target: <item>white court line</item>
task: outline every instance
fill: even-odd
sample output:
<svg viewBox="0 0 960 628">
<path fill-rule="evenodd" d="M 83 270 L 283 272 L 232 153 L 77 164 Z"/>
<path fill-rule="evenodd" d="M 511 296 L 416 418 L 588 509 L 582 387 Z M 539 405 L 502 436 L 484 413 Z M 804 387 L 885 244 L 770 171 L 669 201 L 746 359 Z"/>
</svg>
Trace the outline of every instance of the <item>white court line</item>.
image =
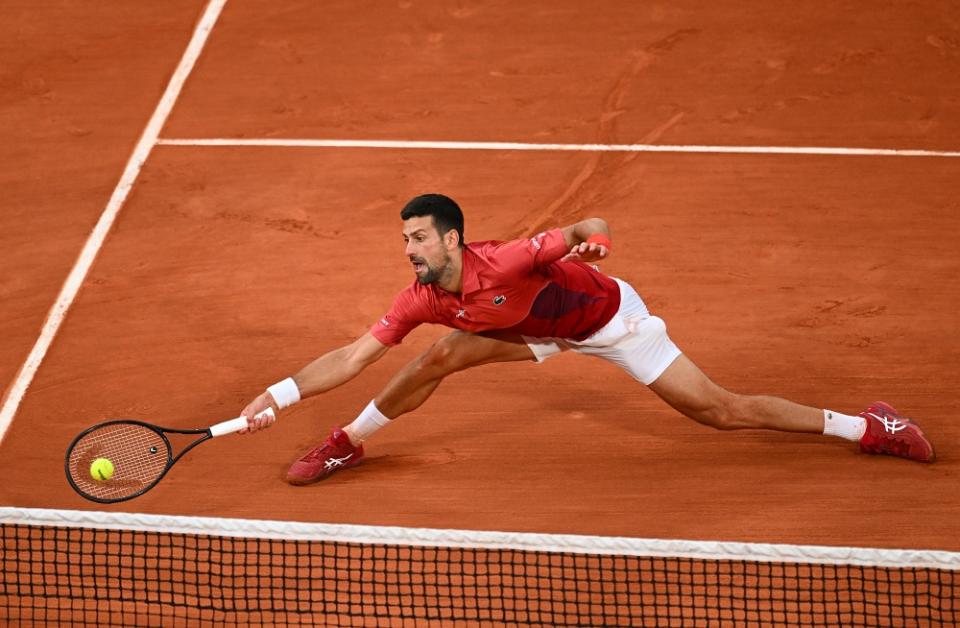
<svg viewBox="0 0 960 628">
<path fill-rule="evenodd" d="M 173 146 L 270 147 L 358 148 L 401 149 L 478 150 L 545 151 L 616 152 L 685 153 L 820 155 L 855 156 L 942 157 L 960 158 L 960 151 L 935 151 L 931 150 L 825 147 L 743 146 L 626 144 L 565 144 L 497 142 L 435 141 L 302 139 L 159 139 L 156 144 Z"/>
<path fill-rule="evenodd" d="M 47 317 L 39 337 L 8 391 L 0 411 L 0 441 L 5 434 L 30 384 L 97 255 L 117 215 L 155 144 L 165 122 L 175 102 L 227 0 L 210 0 L 177 67 L 127 163 L 122 175 L 101 216 L 87 240 Z"/>
</svg>

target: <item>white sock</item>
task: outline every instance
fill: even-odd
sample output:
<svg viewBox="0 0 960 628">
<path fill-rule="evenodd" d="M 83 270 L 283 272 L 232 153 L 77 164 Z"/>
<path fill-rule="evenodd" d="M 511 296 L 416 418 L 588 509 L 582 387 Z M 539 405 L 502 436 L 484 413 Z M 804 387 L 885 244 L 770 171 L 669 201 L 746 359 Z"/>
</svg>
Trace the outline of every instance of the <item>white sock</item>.
<svg viewBox="0 0 960 628">
<path fill-rule="evenodd" d="M 831 435 L 857 442 L 862 438 L 866 430 L 866 420 L 862 417 L 846 415 L 828 410 L 824 409 L 824 435 Z"/>
<path fill-rule="evenodd" d="M 355 445 L 358 445 L 367 439 L 378 430 L 387 425 L 391 420 L 381 413 L 372 400 L 358 416 L 355 420 L 343 429 L 348 434 Z"/>
</svg>

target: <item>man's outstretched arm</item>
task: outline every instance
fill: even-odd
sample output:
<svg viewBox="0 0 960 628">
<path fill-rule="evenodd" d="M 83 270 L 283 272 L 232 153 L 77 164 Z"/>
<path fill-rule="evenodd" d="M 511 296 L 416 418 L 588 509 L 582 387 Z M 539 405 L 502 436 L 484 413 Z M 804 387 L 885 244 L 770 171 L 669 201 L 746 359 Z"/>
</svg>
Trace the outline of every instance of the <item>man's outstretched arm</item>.
<svg viewBox="0 0 960 628">
<path fill-rule="evenodd" d="M 291 378 L 282 381 L 265 391 L 244 408 L 241 414 L 248 419 L 249 431 L 255 431 L 269 426 L 274 421 L 268 417 L 251 419 L 261 413 L 268 407 L 273 407 L 276 412 L 301 399 L 328 391 L 353 379 L 368 366 L 382 357 L 391 347 L 383 344 L 368 332 L 350 344 L 327 353 L 307 365 Z"/>
</svg>

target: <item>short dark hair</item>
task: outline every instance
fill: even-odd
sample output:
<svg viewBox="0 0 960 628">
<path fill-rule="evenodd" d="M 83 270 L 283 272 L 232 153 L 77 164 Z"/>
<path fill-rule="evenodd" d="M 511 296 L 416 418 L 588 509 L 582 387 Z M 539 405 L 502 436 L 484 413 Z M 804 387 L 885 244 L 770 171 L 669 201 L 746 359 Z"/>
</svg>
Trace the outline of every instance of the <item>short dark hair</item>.
<svg viewBox="0 0 960 628">
<path fill-rule="evenodd" d="M 459 238 L 459 246 L 463 247 L 464 218 L 461 210 L 455 201 L 442 194 L 424 194 L 414 198 L 407 203 L 401 211 L 401 220 L 407 220 L 414 217 L 431 216 L 434 225 L 441 237 L 452 229 L 457 231 Z"/>
</svg>

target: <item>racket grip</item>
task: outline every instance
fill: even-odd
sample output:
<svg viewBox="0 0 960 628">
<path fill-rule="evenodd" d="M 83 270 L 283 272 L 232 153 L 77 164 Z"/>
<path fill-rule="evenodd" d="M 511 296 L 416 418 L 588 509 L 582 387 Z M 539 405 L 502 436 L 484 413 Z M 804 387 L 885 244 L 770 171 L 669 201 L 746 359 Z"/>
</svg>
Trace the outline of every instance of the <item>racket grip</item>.
<svg viewBox="0 0 960 628">
<path fill-rule="evenodd" d="M 241 416 L 236 418 L 213 425 L 209 429 L 212 437 L 216 437 L 234 433 L 247 427 L 248 423 L 246 417 Z M 275 414 L 271 406 L 256 416 L 268 415 L 274 418 Z"/>
</svg>

